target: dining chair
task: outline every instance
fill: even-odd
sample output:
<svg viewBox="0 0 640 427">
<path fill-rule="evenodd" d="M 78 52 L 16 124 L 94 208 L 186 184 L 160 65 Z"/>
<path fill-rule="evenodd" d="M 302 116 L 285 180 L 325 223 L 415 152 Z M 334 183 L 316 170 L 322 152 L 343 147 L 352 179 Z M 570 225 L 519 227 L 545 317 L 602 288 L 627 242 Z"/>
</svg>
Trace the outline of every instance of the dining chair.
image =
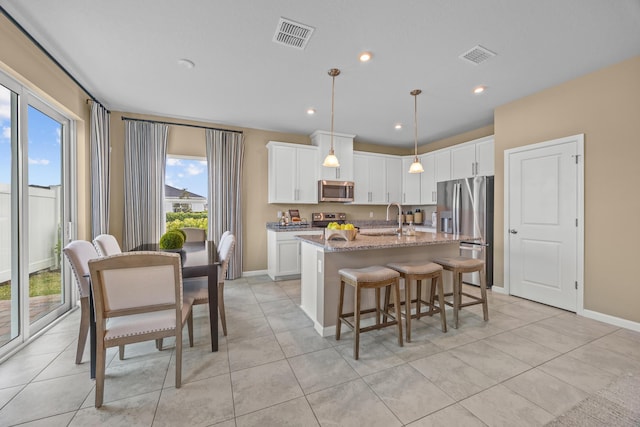
<svg viewBox="0 0 640 427">
<path fill-rule="evenodd" d="M 230 233 L 219 243 L 220 250 L 218 251 L 221 264 L 218 270 L 218 308 L 224 335 L 227 336 L 227 331 L 225 310 L 224 301 L 224 283 L 229 263 L 235 247 L 235 236 Z M 193 299 L 193 305 L 208 304 L 209 300 L 207 280 L 191 279 L 184 282 L 185 291 L 185 295 Z"/>
<path fill-rule="evenodd" d="M 206 230 L 200 228 L 192 227 L 184 227 L 180 229 L 185 233 L 186 237 L 186 242 L 203 242 L 207 240 L 206 235 Z"/>
<path fill-rule="evenodd" d="M 120 246 L 114 236 L 109 234 L 100 234 L 92 241 L 97 251 L 100 256 L 108 256 L 122 253 Z"/>
<path fill-rule="evenodd" d="M 90 260 L 89 267 L 94 294 L 96 317 L 96 379 L 95 408 L 102 407 L 104 392 L 106 348 L 168 337 L 175 337 L 175 351 L 176 361 L 175 388 L 181 387 L 182 354 L 182 333 L 184 325 L 191 319 L 192 300 L 183 296 L 182 277 L 180 255 L 176 253 L 150 252 L 129 252 Z M 192 336 L 190 323 L 190 341 Z"/>
<path fill-rule="evenodd" d="M 231 234 L 232 233 L 228 230 L 223 232 L 219 240 L 217 248 L 218 252 L 220 252 L 222 246 L 222 242 L 226 239 L 227 236 Z"/>
<path fill-rule="evenodd" d="M 80 299 L 81 318 L 78 339 L 75 363 L 80 365 L 83 355 L 89 330 L 90 320 L 89 288 L 90 286 L 88 261 L 100 257 L 95 248 L 90 242 L 82 240 L 76 240 L 71 242 L 63 248 L 63 252 L 72 269 L 75 279 Z"/>
</svg>

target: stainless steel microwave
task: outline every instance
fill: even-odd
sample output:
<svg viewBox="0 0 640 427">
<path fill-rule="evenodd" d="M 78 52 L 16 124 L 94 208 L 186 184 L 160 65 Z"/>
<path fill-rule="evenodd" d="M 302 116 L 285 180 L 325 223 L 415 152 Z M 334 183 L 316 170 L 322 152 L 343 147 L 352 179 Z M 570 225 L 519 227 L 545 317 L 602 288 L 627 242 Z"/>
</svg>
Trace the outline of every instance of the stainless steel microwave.
<svg viewBox="0 0 640 427">
<path fill-rule="evenodd" d="M 354 202 L 354 182 L 350 181 L 340 181 L 318 180 L 318 198 L 320 202 Z"/>
</svg>

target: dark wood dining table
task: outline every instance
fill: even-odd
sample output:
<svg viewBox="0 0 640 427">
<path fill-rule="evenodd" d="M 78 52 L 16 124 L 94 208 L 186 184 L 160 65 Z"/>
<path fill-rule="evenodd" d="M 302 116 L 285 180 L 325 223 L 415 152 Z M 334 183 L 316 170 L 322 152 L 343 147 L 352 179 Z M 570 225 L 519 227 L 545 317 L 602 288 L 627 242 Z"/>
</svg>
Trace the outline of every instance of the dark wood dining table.
<svg viewBox="0 0 640 427">
<path fill-rule="evenodd" d="M 203 242 L 186 242 L 183 247 L 181 252 L 182 266 L 182 278 L 208 277 L 209 312 L 211 343 L 212 352 L 218 351 L 218 266 L 221 264 L 218 256 L 217 246 L 214 241 L 207 241 Z M 95 378 L 96 344 L 96 328 L 93 301 L 93 293 L 90 286 L 90 334 L 91 356 L 91 378 Z M 161 251 L 158 243 L 148 243 L 133 248 L 132 251 Z"/>
</svg>

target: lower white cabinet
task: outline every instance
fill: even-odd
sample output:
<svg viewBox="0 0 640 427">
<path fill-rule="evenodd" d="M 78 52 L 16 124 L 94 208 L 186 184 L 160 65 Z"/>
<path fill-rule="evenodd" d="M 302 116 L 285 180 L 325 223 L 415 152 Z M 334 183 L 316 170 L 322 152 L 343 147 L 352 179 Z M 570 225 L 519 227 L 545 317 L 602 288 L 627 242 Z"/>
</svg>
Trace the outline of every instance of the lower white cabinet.
<svg viewBox="0 0 640 427">
<path fill-rule="evenodd" d="M 301 258 L 300 253 L 300 241 L 294 236 L 299 235 L 320 235 L 324 232 L 321 230 L 305 230 L 281 231 L 267 230 L 268 264 L 268 275 L 273 280 L 278 280 L 286 278 L 295 278 L 300 276 L 301 271 L 300 262 Z"/>
</svg>

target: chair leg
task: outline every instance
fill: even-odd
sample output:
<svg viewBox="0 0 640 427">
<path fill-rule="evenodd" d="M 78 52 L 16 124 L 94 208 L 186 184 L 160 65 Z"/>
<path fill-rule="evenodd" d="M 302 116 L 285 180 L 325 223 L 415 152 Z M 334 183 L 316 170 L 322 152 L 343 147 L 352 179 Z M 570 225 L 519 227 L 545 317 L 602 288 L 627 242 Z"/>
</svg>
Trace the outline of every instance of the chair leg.
<svg viewBox="0 0 640 427">
<path fill-rule="evenodd" d="M 341 322 L 342 324 L 341 317 L 343 308 L 344 294 L 345 285 L 344 281 L 341 280 L 340 285 L 338 305 L 337 315 L 336 328 L 336 340 L 340 340 L 341 332 Z"/>
<path fill-rule="evenodd" d="M 401 314 L 400 301 L 399 280 L 396 280 L 394 285 L 392 285 L 394 288 L 394 294 L 395 310 L 397 326 L 398 338 L 398 344 L 401 348 L 403 346 Z M 410 313 L 409 316 L 410 318 Z"/>
<path fill-rule="evenodd" d="M 225 310 L 224 301 L 224 282 L 218 284 L 218 306 L 220 318 L 223 330 L 224 336 L 227 336 L 227 330 Z"/>
<path fill-rule="evenodd" d="M 125 349 L 124 345 L 120 345 L 119 348 L 119 358 L 120 360 L 124 360 L 125 353 Z"/>
<path fill-rule="evenodd" d="M 407 277 L 405 277 L 405 310 L 406 332 L 406 341 L 409 342 L 411 341 L 411 280 Z M 397 320 L 400 324 L 401 320 L 401 317 L 397 317 Z M 400 314 L 400 310 L 397 309 L 397 314 Z M 398 309 L 401 307 L 397 306 Z M 398 304 L 398 301 L 395 303 Z"/>
<path fill-rule="evenodd" d="M 441 318 L 441 324 L 442 332 L 447 332 L 447 328 L 445 311 L 444 292 L 443 281 L 442 274 L 432 279 L 432 288 L 435 289 L 437 283 L 438 288 L 439 313 Z M 434 298 L 432 295 L 431 300 L 432 308 L 434 302 Z M 435 281 L 436 283 L 433 283 Z"/>
<path fill-rule="evenodd" d="M 461 297 L 460 293 L 461 289 L 461 273 L 454 270 L 453 273 L 453 295 L 454 327 L 456 330 L 458 327 L 458 317 L 460 305 Z"/>
<path fill-rule="evenodd" d="M 430 304 L 428 314 L 429 316 L 433 316 L 434 310 L 435 293 L 436 289 L 437 281 L 438 276 L 434 277 L 432 277 L 431 281 L 431 285 L 429 293 L 429 298 Z"/>
<path fill-rule="evenodd" d="M 375 288 L 374 292 L 375 296 L 375 303 L 376 307 L 375 318 L 376 325 L 379 326 L 380 324 L 381 311 L 380 302 L 380 288 Z"/>
<path fill-rule="evenodd" d="M 156 348 L 160 351 L 162 351 L 163 347 L 163 340 L 161 337 L 160 339 L 156 339 Z"/>
<path fill-rule="evenodd" d="M 81 324 L 80 322 L 78 341 L 75 364 L 79 364 L 82 362 L 82 358 L 84 351 L 89 330 L 90 323 L 89 316 L 89 305 L 88 298 L 81 298 L 80 302 L 81 312 Z"/>
<path fill-rule="evenodd" d="M 484 266 L 480 273 L 481 296 L 483 300 L 482 306 L 483 304 L 483 315 L 484 321 L 488 321 L 489 320 L 488 313 L 488 303 L 486 285 L 486 274 Z"/>
<path fill-rule="evenodd" d="M 358 360 L 359 356 L 359 348 L 360 326 L 360 307 L 361 289 L 359 285 L 356 285 L 354 307 L 354 360 Z M 397 299 L 396 301 L 396 310 L 397 308 Z"/>
<path fill-rule="evenodd" d="M 99 408 L 102 406 L 104 394 L 105 365 L 106 355 L 106 351 L 104 347 L 104 343 L 98 342 L 96 345 L 96 373 L 95 384 L 96 388 L 95 395 L 95 407 Z"/>
<path fill-rule="evenodd" d="M 416 283 L 416 319 L 420 319 L 422 315 L 421 309 L 422 305 L 422 280 L 417 280 Z"/>
</svg>

